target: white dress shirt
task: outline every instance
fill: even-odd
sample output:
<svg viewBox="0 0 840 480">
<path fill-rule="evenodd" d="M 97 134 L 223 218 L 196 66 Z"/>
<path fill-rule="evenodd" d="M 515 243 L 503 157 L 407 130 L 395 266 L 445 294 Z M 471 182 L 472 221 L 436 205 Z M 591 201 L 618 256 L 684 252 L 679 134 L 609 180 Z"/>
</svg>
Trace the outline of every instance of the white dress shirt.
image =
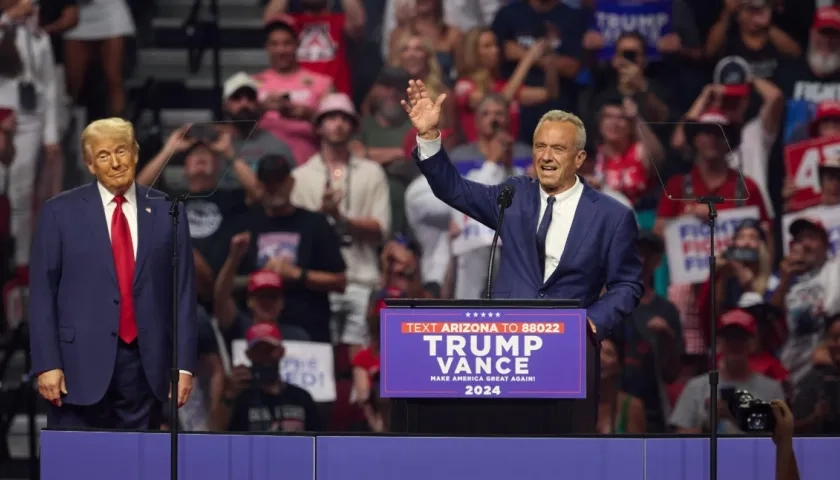
<svg viewBox="0 0 840 480">
<path fill-rule="evenodd" d="M 567 242 L 572 222 L 579 202 L 583 192 L 583 184 L 577 176 L 572 188 L 556 196 L 552 214 L 552 220 L 548 230 L 546 242 L 544 281 L 548 279 L 557 267 Z M 442 145 L 440 137 L 433 140 L 425 140 L 417 136 L 418 155 L 421 161 L 429 158 L 440 151 Z M 540 188 L 540 209 L 535 230 L 539 228 L 539 224 L 547 207 L 547 199 L 549 195 Z"/>
<path fill-rule="evenodd" d="M 552 219 L 548 229 L 546 240 L 546 246 L 544 270 L 544 281 L 547 281 L 559 264 L 568 239 L 570 230 L 583 190 L 583 184 L 576 175 L 574 185 L 569 189 L 555 196 L 552 214 Z M 540 211 L 538 217 L 537 230 L 548 205 L 547 200 L 549 196 L 541 187 L 540 192 Z"/>
<path fill-rule="evenodd" d="M 122 205 L 122 210 L 127 220 L 130 232 L 135 259 L 136 261 L 138 245 L 138 237 L 137 200 L 136 185 L 132 184 L 124 194 L 125 200 Z M 96 183 L 103 203 L 109 236 L 112 239 L 112 217 L 117 206 L 117 204 L 114 200 L 116 196 L 105 188 L 101 183 Z M 192 375 L 190 371 L 180 370 L 181 373 Z"/>
</svg>

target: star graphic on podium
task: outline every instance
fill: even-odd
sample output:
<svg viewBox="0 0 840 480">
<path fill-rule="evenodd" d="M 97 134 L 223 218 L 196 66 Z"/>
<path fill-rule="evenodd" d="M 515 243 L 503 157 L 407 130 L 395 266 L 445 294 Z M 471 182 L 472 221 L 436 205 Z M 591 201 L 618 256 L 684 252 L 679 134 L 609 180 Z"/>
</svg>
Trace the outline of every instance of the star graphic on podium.
<svg viewBox="0 0 840 480">
<path fill-rule="evenodd" d="M 466 312 L 465 315 L 467 318 L 471 317 L 471 313 L 470 312 Z"/>
<path fill-rule="evenodd" d="M 486 317 L 486 313 L 485 312 L 481 312 L 481 316 L 482 318 Z"/>
<path fill-rule="evenodd" d="M 477 312 L 473 312 L 473 317 L 477 318 L 479 315 L 479 313 Z"/>
<path fill-rule="evenodd" d="M 495 315 L 498 319 L 501 315 L 501 313 L 500 312 L 496 312 Z"/>
</svg>

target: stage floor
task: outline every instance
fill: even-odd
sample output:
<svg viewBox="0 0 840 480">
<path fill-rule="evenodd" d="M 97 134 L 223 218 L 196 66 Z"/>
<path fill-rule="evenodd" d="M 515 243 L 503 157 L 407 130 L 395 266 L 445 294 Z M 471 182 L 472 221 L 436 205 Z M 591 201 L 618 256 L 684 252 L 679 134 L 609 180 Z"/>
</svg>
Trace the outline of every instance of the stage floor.
<svg viewBox="0 0 840 480">
<path fill-rule="evenodd" d="M 697 437 L 480 438 L 367 436 L 295 436 L 262 434 L 240 435 L 214 434 L 183 434 L 179 443 L 180 480 L 266 480 L 280 478 L 284 480 L 455 480 L 473 479 L 490 480 L 556 480 L 561 477 L 582 480 L 708 480 L 708 439 Z M 43 430 L 41 436 L 42 480 L 74 478 L 100 480 L 130 477 L 139 480 L 161 480 L 169 477 L 169 435 L 165 433 L 93 432 Z M 774 446 L 769 438 L 743 437 L 726 437 L 719 440 L 719 479 L 766 480 L 774 477 Z M 795 439 L 795 448 L 802 478 L 810 480 L 835 480 L 840 469 L 840 437 L 809 437 Z"/>
</svg>

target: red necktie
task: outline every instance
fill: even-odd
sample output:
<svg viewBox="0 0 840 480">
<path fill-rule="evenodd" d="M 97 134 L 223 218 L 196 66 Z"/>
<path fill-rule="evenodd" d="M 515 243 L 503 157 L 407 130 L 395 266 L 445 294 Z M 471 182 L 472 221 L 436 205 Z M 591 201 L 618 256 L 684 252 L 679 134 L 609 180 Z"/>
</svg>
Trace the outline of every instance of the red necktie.
<svg viewBox="0 0 840 480">
<path fill-rule="evenodd" d="M 134 249 L 131 234 L 126 216 L 123 212 L 122 207 L 126 200 L 124 196 L 120 195 L 114 198 L 116 206 L 112 216 L 111 234 L 112 248 L 120 294 L 119 336 L 125 343 L 132 343 L 137 337 L 137 330 L 133 298 L 133 282 L 135 263 Z"/>
</svg>

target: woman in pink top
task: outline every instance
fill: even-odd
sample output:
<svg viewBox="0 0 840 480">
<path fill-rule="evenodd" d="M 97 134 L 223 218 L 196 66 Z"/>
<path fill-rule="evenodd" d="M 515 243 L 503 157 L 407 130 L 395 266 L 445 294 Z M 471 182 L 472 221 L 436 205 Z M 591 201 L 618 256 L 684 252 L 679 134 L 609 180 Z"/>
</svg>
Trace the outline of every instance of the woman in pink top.
<svg viewBox="0 0 840 480">
<path fill-rule="evenodd" d="M 269 20 L 265 25 L 266 45 L 270 67 L 254 77 L 260 83 L 258 96 L 266 112 L 260 122 L 259 127 L 270 132 L 289 146 L 298 165 L 305 163 L 317 152 L 317 137 L 311 120 L 315 110 L 324 96 L 334 90 L 332 79 L 323 75 L 306 70 L 298 65 L 296 56 L 299 30 L 296 22 L 290 16 L 280 15 Z"/>
</svg>

